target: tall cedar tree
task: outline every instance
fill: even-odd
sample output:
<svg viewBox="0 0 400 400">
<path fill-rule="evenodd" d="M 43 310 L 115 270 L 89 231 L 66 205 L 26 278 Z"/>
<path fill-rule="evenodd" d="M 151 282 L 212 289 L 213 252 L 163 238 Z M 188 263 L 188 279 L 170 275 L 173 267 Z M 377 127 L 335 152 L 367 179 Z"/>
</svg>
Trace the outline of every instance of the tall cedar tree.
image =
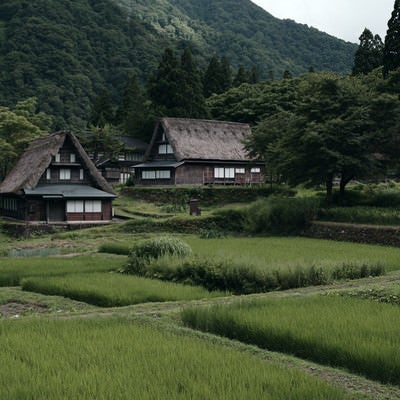
<svg viewBox="0 0 400 400">
<path fill-rule="evenodd" d="M 192 53 L 187 47 L 181 57 L 181 68 L 182 72 L 180 84 L 180 91 L 182 102 L 180 106 L 181 108 L 182 117 L 201 118 L 206 116 L 206 112 L 205 99 L 203 95 L 203 85 L 201 75 L 196 65 L 193 60 Z"/>
<path fill-rule="evenodd" d="M 250 79 L 249 78 L 249 74 L 247 70 L 242 66 L 239 66 L 238 70 L 235 77 L 233 81 L 233 86 L 237 87 L 244 83 L 248 83 Z"/>
<path fill-rule="evenodd" d="M 97 126 L 103 129 L 106 124 L 112 124 L 114 121 L 114 116 L 110 96 L 108 90 L 104 89 L 102 94 L 94 99 L 93 105 L 89 119 L 89 125 Z"/>
<path fill-rule="evenodd" d="M 177 116 L 173 115 L 177 106 L 181 103 L 179 89 L 179 82 L 181 78 L 181 71 L 178 60 L 174 52 L 171 48 L 167 48 L 164 52 L 155 75 L 150 81 L 148 90 L 149 96 L 155 106 L 157 114 L 167 116 Z"/>
<path fill-rule="evenodd" d="M 231 67 L 227 59 L 224 57 L 219 60 L 215 55 L 211 59 L 204 75 L 203 85 L 204 89 L 204 96 L 207 98 L 214 94 L 220 94 L 230 89 L 232 82 L 232 76 Z"/>
<path fill-rule="evenodd" d="M 360 42 L 359 46 L 355 54 L 354 65 L 352 71 L 353 75 L 363 74 L 367 74 L 376 68 L 382 65 L 383 59 L 383 43 L 379 35 L 373 35 L 369 29 L 365 28 L 365 29 L 359 38 Z"/>
<path fill-rule="evenodd" d="M 400 67 L 400 0 L 395 0 L 394 7 L 390 20 L 388 22 L 388 28 L 387 33 L 385 38 L 385 42 L 383 54 L 383 73 L 384 77 L 387 77 L 388 73 L 397 69 Z"/>
<path fill-rule="evenodd" d="M 166 49 L 158 68 L 156 76 L 150 81 L 149 88 L 149 96 L 157 108 L 157 113 L 161 115 L 173 117 L 190 117 L 197 118 L 205 116 L 205 104 L 201 76 L 193 60 L 190 50 L 185 49 L 181 57 L 180 64 L 172 49 Z"/>
<path fill-rule="evenodd" d="M 154 120 L 147 104 L 146 97 L 144 91 L 138 82 L 136 75 L 131 75 L 127 81 L 121 104 L 117 110 L 115 120 L 116 118 L 116 123 L 123 132 L 129 136 L 130 136 L 144 140 L 148 140 L 151 133 L 151 128 L 148 127 L 154 125 Z"/>
</svg>

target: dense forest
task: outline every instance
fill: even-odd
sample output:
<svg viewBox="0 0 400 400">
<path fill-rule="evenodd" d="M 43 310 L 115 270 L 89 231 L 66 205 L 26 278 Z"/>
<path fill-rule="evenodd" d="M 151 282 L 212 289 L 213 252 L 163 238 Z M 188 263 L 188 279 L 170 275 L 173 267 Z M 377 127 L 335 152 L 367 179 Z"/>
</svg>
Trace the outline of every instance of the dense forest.
<svg viewBox="0 0 400 400">
<path fill-rule="evenodd" d="M 227 59 L 234 69 L 256 67 L 262 79 L 274 77 L 280 78 L 286 69 L 295 75 L 306 71 L 312 66 L 315 70 L 334 69 L 339 72 L 350 71 L 356 45 L 345 42 L 303 25 L 277 19 L 247 0 L 188 1 L 182 0 L 97 0 L 35 0 L 12 0 L 0 3 L 0 105 L 9 106 L 30 97 L 36 97 L 41 111 L 53 116 L 53 129 L 66 127 L 77 129 L 85 126 L 95 98 L 107 90 L 115 107 L 120 102 L 129 76 L 134 74 L 143 85 L 155 71 L 165 48 L 169 47 L 177 51 L 189 46 L 200 68 L 204 70 L 213 55 Z"/>
</svg>

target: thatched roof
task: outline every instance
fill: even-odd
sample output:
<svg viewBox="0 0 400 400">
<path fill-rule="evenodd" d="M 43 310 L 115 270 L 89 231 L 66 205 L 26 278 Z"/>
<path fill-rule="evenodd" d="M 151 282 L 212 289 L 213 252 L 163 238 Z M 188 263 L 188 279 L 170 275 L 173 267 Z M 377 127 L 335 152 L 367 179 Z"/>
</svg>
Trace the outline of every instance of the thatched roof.
<svg viewBox="0 0 400 400">
<path fill-rule="evenodd" d="M 10 172 L 0 186 L 0 193 L 17 193 L 25 189 L 34 189 L 38 184 L 41 177 L 52 161 L 53 157 L 57 154 L 64 143 L 67 137 L 70 139 L 92 180 L 97 188 L 109 193 L 115 194 L 112 188 L 97 169 L 73 133 L 68 131 L 59 131 L 46 136 L 42 136 L 32 141 L 13 169 Z"/>
<path fill-rule="evenodd" d="M 217 160 L 226 161 L 230 160 L 239 161 L 250 161 L 251 159 L 245 149 L 243 142 L 252 133 L 249 124 L 209 120 L 189 119 L 175 118 L 164 118 L 160 120 L 155 129 L 150 146 L 144 159 L 148 159 L 151 149 L 159 136 L 160 130 L 164 132 L 169 143 L 172 147 L 177 161 L 188 160 Z"/>
</svg>

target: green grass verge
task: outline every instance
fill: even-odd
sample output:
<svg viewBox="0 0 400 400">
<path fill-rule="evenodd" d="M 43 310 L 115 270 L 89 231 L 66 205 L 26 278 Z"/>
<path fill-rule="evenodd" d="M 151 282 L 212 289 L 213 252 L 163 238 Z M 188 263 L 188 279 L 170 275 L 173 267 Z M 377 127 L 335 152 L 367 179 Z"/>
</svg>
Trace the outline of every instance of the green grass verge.
<svg viewBox="0 0 400 400">
<path fill-rule="evenodd" d="M 343 367 L 385 383 L 400 384 L 400 339 L 398 333 L 400 329 L 400 309 L 391 305 L 349 298 L 312 296 L 305 298 L 286 298 L 237 303 L 227 306 L 215 306 L 207 308 L 190 308 L 183 311 L 182 316 L 184 323 L 193 328 L 211 332 L 268 349 L 291 354 L 333 366 Z"/>
<path fill-rule="evenodd" d="M 60 277 L 49 277 L 27 278 L 21 281 L 23 290 L 46 294 L 64 296 L 76 300 L 82 301 L 99 306 L 108 307 L 124 306 L 148 302 L 157 302 L 201 299 L 227 295 L 223 292 L 210 292 L 201 287 L 187 286 L 169 282 L 165 282 L 117 273 L 91 273 L 89 274 L 73 274 Z"/>
<path fill-rule="evenodd" d="M 349 399 L 345 392 L 304 373 L 287 369 L 258 359 L 253 356 L 191 337 L 178 335 L 124 320 L 113 319 L 103 320 L 65 320 L 51 321 L 39 320 L 3 321 L 0 325 L 0 357 L 2 361 L 0 372 L 0 398 L 5 399 L 126 399 L 159 400 L 163 399 L 186 400 L 247 400 Z"/>
</svg>

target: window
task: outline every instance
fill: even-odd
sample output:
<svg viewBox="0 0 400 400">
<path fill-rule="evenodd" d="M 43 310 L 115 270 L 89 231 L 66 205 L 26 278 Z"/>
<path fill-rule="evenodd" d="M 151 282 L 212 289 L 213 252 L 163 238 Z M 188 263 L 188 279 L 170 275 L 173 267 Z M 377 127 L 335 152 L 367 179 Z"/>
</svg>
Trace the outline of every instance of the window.
<svg viewBox="0 0 400 400">
<path fill-rule="evenodd" d="M 218 167 L 214 168 L 214 177 L 217 178 L 224 178 L 224 168 L 223 168 Z"/>
<path fill-rule="evenodd" d="M 83 200 L 68 200 L 67 203 L 67 213 L 82 213 L 84 208 L 84 204 Z"/>
<path fill-rule="evenodd" d="M 233 168 L 227 168 L 219 167 L 215 167 L 214 170 L 214 178 L 220 179 L 227 178 L 234 178 L 235 176 L 235 169 Z"/>
<path fill-rule="evenodd" d="M 124 184 L 127 182 L 131 175 L 130 173 L 121 172 L 120 175 L 119 179 L 119 183 Z"/>
<path fill-rule="evenodd" d="M 155 171 L 142 171 L 142 179 L 155 179 L 156 175 L 155 177 Z"/>
<path fill-rule="evenodd" d="M 60 153 L 57 153 L 55 156 L 55 162 L 60 162 L 61 161 L 61 157 Z"/>
<path fill-rule="evenodd" d="M 46 180 L 50 180 L 51 178 L 51 171 L 48 167 L 48 169 L 46 169 Z"/>
<path fill-rule="evenodd" d="M 143 155 L 139 153 L 126 153 L 126 160 L 131 161 L 141 161 L 143 159 Z"/>
<path fill-rule="evenodd" d="M 84 179 L 84 171 L 85 170 L 81 169 L 79 171 L 79 179 L 82 180 Z"/>
<path fill-rule="evenodd" d="M 70 180 L 71 178 L 71 170 L 69 169 L 60 169 L 60 180 Z"/>
<path fill-rule="evenodd" d="M 225 168 L 225 178 L 234 178 L 235 176 L 235 169 L 233 168 Z"/>
<path fill-rule="evenodd" d="M 118 156 L 118 160 L 121 161 L 125 161 L 126 157 L 125 158 L 125 154 L 119 154 Z"/>
<path fill-rule="evenodd" d="M 170 179 L 171 177 L 171 171 L 169 170 L 154 170 L 152 171 L 142 171 L 142 179 Z"/>
<path fill-rule="evenodd" d="M 6 210 L 13 211 L 17 211 L 18 207 L 17 199 L 9 198 L 4 198 L 3 201 L 3 208 Z"/>
<path fill-rule="evenodd" d="M 254 167 L 256 168 L 251 168 L 251 173 L 260 173 L 261 171 L 259 167 Z"/>
<path fill-rule="evenodd" d="M 75 163 L 76 161 L 76 155 L 73 153 L 71 153 L 70 156 L 70 161 L 71 163 Z"/>
<path fill-rule="evenodd" d="M 161 154 L 173 154 L 173 150 L 170 144 L 160 144 L 159 146 L 158 153 Z"/>
<path fill-rule="evenodd" d="M 244 174 L 245 172 L 245 168 L 236 168 L 235 171 L 235 173 L 240 174 Z"/>
<path fill-rule="evenodd" d="M 170 170 L 160 170 L 156 171 L 156 179 L 170 179 L 171 175 Z"/>
<path fill-rule="evenodd" d="M 85 203 L 85 212 L 101 212 L 101 201 L 99 200 L 86 200 Z"/>
</svg>

